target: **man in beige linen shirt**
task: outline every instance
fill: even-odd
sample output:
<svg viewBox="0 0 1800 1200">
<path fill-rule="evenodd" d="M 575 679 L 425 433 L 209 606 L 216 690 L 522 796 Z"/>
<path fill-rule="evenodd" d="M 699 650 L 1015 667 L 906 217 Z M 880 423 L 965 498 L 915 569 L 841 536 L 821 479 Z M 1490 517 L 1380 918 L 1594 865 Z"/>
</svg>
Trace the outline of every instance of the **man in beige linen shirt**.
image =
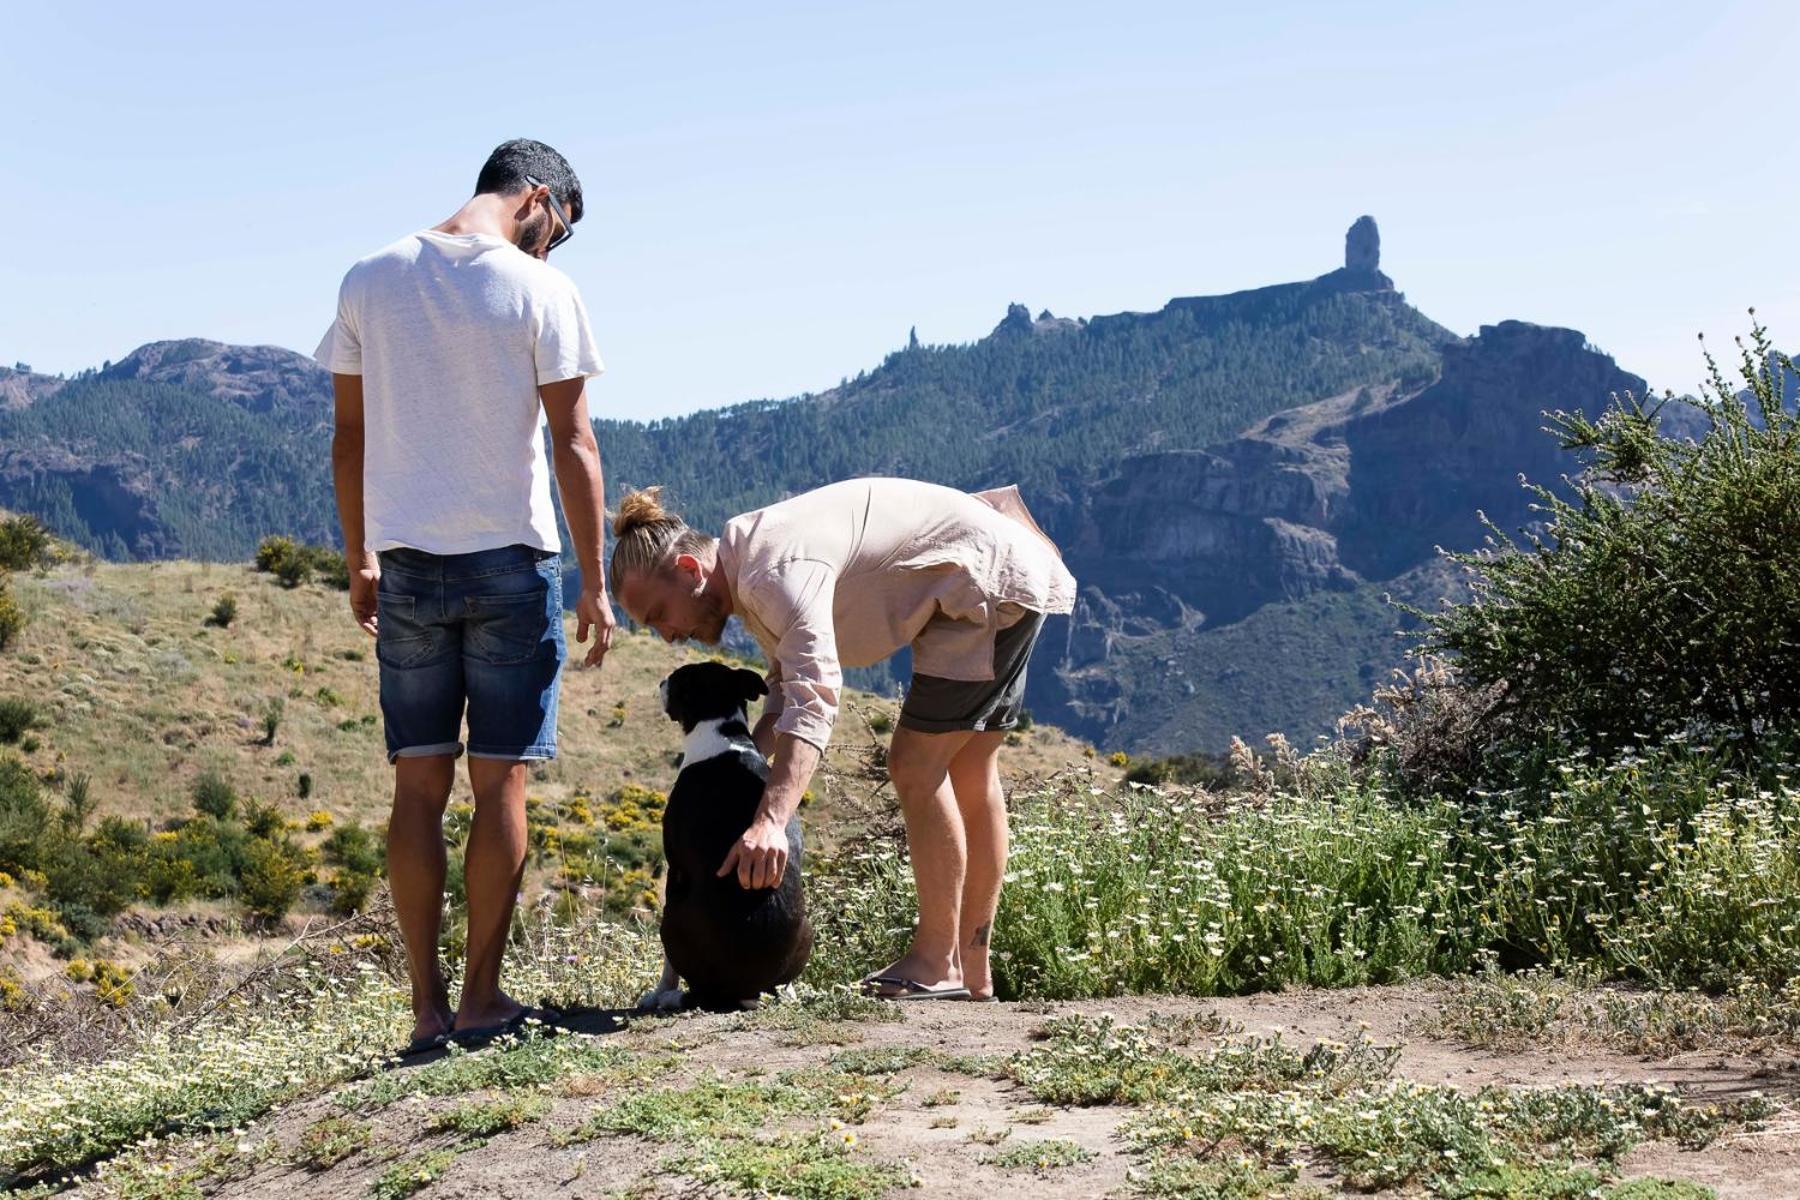
<svg viewBox="0 0 1800 1200">
<path fill-rule="evenodd" d="M 900 960 L 868 977 L 874 991 L 897 998 L 987 998 L 994 993 L 987 950 L 1007 854 L 1007 823 L 996 759 L 1006 731 L 1017 722 L 1029 655 L 1046 614 L 1071 611 L 1076 583 L 1011 487 L 974 495 L 919 481 L 873 478 L 836 483 L 730 520 L 718 539 L 699 533 L 662 509 L 655 488 L 626 497 L 616 520 L 611 575 L 619 601 L 630 617 L 671 641 L 688 638 L 716 644 L 730 615 L 736 614 L 764 650 L 771 693 L 752 736 L 774 763 L 758 815 L 721 867 L 746 887 L 773 887 L 785 872 L 789 850 L 784 830 L 829 740 L 840 698 L 843 666 L 872 665 L 910 644 L 915 671 L 887 759 L 905 819 L 919 898 L 919 918 L 912 947 Z"/>
</svg>

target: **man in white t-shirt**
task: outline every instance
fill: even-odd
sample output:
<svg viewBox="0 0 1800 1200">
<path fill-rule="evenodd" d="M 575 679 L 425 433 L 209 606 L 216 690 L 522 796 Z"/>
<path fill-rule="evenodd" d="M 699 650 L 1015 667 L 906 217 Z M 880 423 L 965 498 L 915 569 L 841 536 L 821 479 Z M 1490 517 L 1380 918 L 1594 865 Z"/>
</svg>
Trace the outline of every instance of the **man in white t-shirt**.
<svg viewBox="0 0 1800 1200">
<path fill-rule="evenodd" d="M 593 640 L 585 665 L 599 667 L 615 628 L 602 562 L 603 496 L 601 465 L 587 410 L 584 381 L 603 369 L 577 288 L 546 256 L 571 235 L 584 210 L 580 183 L 562 155 L 542 143 L 520 139 L 497 147 L 480 172 L 473 197 L 437 227 L 414 233 L 355 263 L 342 282 L 336 319 L 315 355 L 333 374 L 336 405 L 333 467 L 356 621 L 375 638 L 388 757 L 397 775 L 387 844 L 390 880 L 408 959 L 415 1024 L 407 1052 L 488 1040 L 554 1014 L 530 1009 L 500 991 L 501 961 L 526 854 L 525 786 L 530 763 L 554 757 L 559 676 L 565 649 L 560 549 L 541 429 L 548 424 L 565 516 L 581 574 L 576 640 Z M 466 750 L 475 811 L 465 853 L 468 928 L 465 985 L 453 1012 L 438 953 L 446 864 L 442 822 L 458 756 Z"/>
</svg>

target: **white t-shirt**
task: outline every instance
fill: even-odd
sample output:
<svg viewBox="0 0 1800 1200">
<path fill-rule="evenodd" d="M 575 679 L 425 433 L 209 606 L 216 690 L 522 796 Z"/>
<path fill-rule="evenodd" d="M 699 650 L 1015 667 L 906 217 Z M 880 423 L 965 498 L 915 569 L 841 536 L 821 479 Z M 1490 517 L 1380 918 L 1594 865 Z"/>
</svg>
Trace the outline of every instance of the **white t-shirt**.
<svg viewBox="0 0 1800 1200">
<path fill-rule="evenodd" d="M 333 373 L 363 376 L 365 545 L 369 551 L 409 547 L 437 554 L 460 554 L 518 543 L 560 552 L 541 429 L 545 423 L 538 385 L 601 374 L 603 368 L 577 288 L 565 274 L 494 234 L 451 235 L 426 230 L 407 237 L 354 264 L 341 284 L 336 318 L 314 356 Z"/>
</svg>

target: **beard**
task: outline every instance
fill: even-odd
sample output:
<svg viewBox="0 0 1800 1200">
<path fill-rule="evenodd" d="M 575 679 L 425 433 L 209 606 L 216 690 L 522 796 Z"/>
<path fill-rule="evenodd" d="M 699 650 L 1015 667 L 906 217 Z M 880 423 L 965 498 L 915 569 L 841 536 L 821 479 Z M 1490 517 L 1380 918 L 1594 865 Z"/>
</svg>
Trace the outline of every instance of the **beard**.
<svg viewBox="0 0 1800 1200">
<path fill-rule="evenodd" d="M 524 252 L 536 256 L 540 248 L 549 242 L 553 221 L 547 212 L 540 210 L 518 227 L 515 245 Z"/>
<path fill-rule="evenodd" d="M 709 645 L 717 645 L 721 640 L 728 616 L 723 598 L 703 592 L 695 597 L 698 607 L 696 627 L 693 637 L 697 640 Z"/>
</svg>

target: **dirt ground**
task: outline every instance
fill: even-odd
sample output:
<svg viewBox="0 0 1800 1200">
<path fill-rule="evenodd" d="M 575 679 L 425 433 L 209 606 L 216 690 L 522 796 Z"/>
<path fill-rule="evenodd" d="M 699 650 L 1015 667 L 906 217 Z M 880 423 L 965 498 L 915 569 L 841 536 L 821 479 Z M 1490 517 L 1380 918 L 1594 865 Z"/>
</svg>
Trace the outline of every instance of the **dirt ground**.
<svg viewBox="0 0 1800 1200">
<path fill-rule="evenodd" d="M 1352 1038 L 1360 1029 L 1376 1042 L 1404 1044 L 1396 1073 L 1421 1082 L 1453 1085 L 1662 1082 L 1691 1098 L 1723 1098 L 1759 1091 L 1780 1104 L 1778 1115 L 1759 1132 L 1727 1134 L 1702 1151 L 1684 1151 L 1664 1142 L 1641 1146 L 1624 1160 L 1622 1173 L 1704 1183 L 1729 1200 L 1775 1200 L 1800 1194 L 1800 1060 L 1790 1053 L 1749 1058 L 1703 1053 L 1653 1061 L 1603 1051 L 1498 1053 L 1464 1048 L 1421 1032 L 1438 1007 L 1438 984 L 1205 1000 L 1145 997 L 1062 1004 L 993 1005 L 941 1002 L 908 1004 L 903 1022 L 833 1025 L 838 1044 L 785 1045 L 769 1031 L 746 1030 L 731 1016 L 697 1015 L 655 1020 L 589 1018 L 588 1030 L 645 1053 L 677 1044 L 685 1053 L 682 1078 L 704 1070 L 763 1074 L 820 1067 L 844 1048 L 921 1047 L 961 1056 L 1023 1050 L 1048 1015 L 1078 1012 L 1138 1021 L 1150 1015 L 1217 1014 L 1253 1034 L 1281 1033 L 1289 1042 Z M 895 1077 L 906 1088 L 855 1129 L 861 1154 L 909 1166 L 921 1194 L 1072 1199 L 1125 1194 L 1133 1161 L 1116 1131 L 1129 1110 L 1114 1107 L 1046 1109 L 1013 1085 L 917 1065 Z M 598 1101 L 555 1092 L 550 1115 L 459 1157 L 419 1196 L 486 1200 L 690 1196 L 704 1193 L 689 1179 L 658 1173 L 659 1146 L 614 1136 L 557 1149 L 551 1135 L 583 1121 Z M 366 1195 L 386 1166 L 373 1155 L 355 1155 L 321 1173 L 286 1164 L 279 1148 L 254 1173 L 207 1194 L 268 1200 Z M 994 1148 L 970 1136 L 1010 1129 L 1016 1139 L 1069 1139 L 1093 1154 L 1084 1162 L 1046 1172 L 1007 1171 L 989 1163 Z M 432 1102 L 402 1101 L 375 1114 L 376 1137 L 412 1152 L 435 1144 L 424 1123 Z M 327 1096 L 271 1114 L 246 1135 L 291 1148 L 309 1123 L 343 1111 Z M 1333 1180 L 1321 1174 L 1306 1181 L 1335 1192 Z"/>
</svg>

